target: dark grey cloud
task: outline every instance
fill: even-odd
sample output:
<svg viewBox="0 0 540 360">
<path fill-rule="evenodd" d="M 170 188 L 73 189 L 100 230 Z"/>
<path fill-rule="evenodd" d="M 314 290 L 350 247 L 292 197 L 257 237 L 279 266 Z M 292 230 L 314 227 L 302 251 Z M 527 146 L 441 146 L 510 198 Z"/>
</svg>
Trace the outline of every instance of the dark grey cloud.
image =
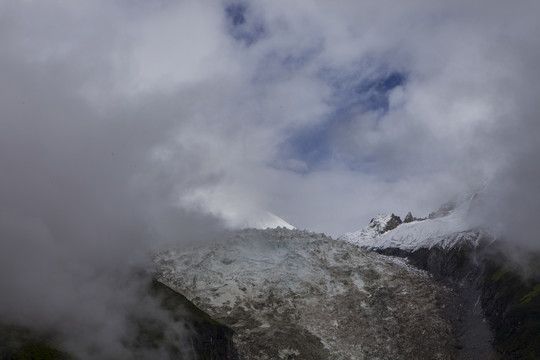
<svg viewBox="0 0 540 360">
<path fill-rule="evenodd" d="M 6 20 L 3 24 L 6 36 L 1 39 L 0 130 L 0 248 L 0 322 L 11 322 L 42 330 L 60 332 L 66 348 L 82 358 L 131 357 L 121 342 L 130 332 L 129 316 L 138 311 L 152 309 L 144 303 L 152 301 L 144 296 L 148 280 L 137 275 L 142 270 L 149 269 L 150 255 L 163 247 L 211 239 L 221 226 L 220 221 L 208 215 L 193 212 L 174 206 L 171 196 L 176 188 L 190 188 L 195 177 L 199 184 L 216 181 L 188 162 L 182 161 L 173 172 L 165 172 L 151 159 L 156 147 L 171 138 L 180 120 L 171 115 L 179 112 L 175 101 L 162 97 L 127 98 L 115 95 L 109 88 L 117 76 L 114 57 L 119 45 L 103 34 L 85 27 L 101 17 L 103 8 L 81 9 L 58 3 L 42 9 L 36 2 L 11 2 L 3 4 Z M 89 24 L 74 24 L 72 16 L 89 9 L 83 18 Z M 114 16 L 103 24 L 112 32 Z"/>
</svg>

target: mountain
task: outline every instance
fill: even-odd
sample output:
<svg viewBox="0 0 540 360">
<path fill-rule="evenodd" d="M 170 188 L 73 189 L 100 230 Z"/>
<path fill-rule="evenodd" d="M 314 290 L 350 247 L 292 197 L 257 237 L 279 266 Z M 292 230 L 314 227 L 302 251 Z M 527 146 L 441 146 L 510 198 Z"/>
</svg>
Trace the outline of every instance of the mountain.
<svg viewBox="0 0 540 360">
<path fill-rule="evenodd" d="M 459 359 L 467 360 L 540 359 L 540 255 L 530 251 L 520 258 L 520 263 L 510 262 L 506 245 L 473 221 L 474 198 L 454 204 L 446 204 L 423 220 L 408 214 L 403 221 L 394 214 L 376 216 L 367 227 L 334 240 L 323 234 L 269 226 L 283 223 L 280 218 L 265 215 L 259 228 L 225 231 L 219 240 L 165 251 L 154 256 L 155 273 L 139 270 L 133 273 L 148 285 L 141 293 L 140 304 L 128 320 L 131 330 L 121 343 L 134 358 L 141 359 Z M 29 358 L 72 359 L 51 334 L 37 333 L 13 324 L 0 324 L 0 359 Z"/>
<path fill-rule="evenodd" d="M 172 249 L 155 257 L 159 270 L 157 280 L 183 295 L 211 317 L 234 331 L 232 341 L 240 359 L 428 359 L 540 359 L 540 256 L 532 254 L 524 262 L 531 271 L 525 276 L 518 265 L 509 261 L 502 242 L 474 220 L 475 195 L 458 202 L 445 204 L 425 218 L 418 219 L 407 213 L 404 221 L 394 214 L 376 216 L 368 226 L 356 232 L 343 235 L 337 241 L 322 234 L 279 228 L 262 230 L 252 229 L 230 232 L 217 242 L 190 248 Z"/>
<path fill-rule="evenodd" d="M 360 230 L 340 236 L 337 240 L 348 242 L 364 248 L 377 249 L 397 248 L 402 250 L 413 251 L 423 248 L 430 248 L 437 246 L 445 249 L 449 249 L 461 244 L 470 244 L 477 247 L 480 240 L 489 236 L 479 225 L 472 223 L 469 214 L 472 203 L 472 199 L 456 205 L 452 204 L 445 204 L 437 211 L 433 213 L 426 219 L 414 219 L 409 222 L 402 222 L 400 218 L 394 215 L 378 215 L 372 219 L 368 226 Z"/>
<path fill-rule="evenodd" d="M 424 219 L 415 219 L 409 213 L 404 221 L 394 214 L 376 216 L 367 227 L 341 236 L 337 239 L 387 256 L 403 258 L 411 265 L 429 272 L 437 282 L 451 288 L 457 296 L 460 304 L 464 310 L 456 324 L 457 341 L 460 347 L 459 358 L 470 359 L 491 358 L 512 359 L 540 359 L 540 254 L 528 249 L 520 249 L 509 239 L 497 238 L 492 231 L 476 221 L 474 214 L 478 193 L 456 203 L 447 203 Z"/>
<path fill-rule="evenodd" d="M 217 243 L 203 245 L 189 249 L 178 249 L 159 254 L 156 259 L 160 272 L 158 280 L 182 294 L 213 318 L 234 330 L 233 341 L 241 359 L 409 359 L 414 358 L 453 359 L 456 352 L 455 336 L 449 313 L 455 313 L 455 296 L 450 289 L 432 281 L 428 273 L 414 268 L 401 259 L 388 257 L 364 250 L 354 245 L 336 241 L 322 234 L 280 228 L 263 230 L 247 230 L 232 232 Z"/>
</svg>

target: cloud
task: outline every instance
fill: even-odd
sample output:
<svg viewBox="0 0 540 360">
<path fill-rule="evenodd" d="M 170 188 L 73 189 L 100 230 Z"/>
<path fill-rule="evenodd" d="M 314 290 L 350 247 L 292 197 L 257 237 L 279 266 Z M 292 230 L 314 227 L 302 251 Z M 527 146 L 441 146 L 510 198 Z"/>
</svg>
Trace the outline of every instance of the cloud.
<svg viewBox="0 0 540 360">
<path fill-rule="evenodd" d="M 25 320 L 43 317 L 43 324 L 70 317 L 80 300 L 70 289 L 81 287 L 81 294 L 105 294 L 100 298 L 90 298 L 85 306 L 114 303 L 119 295 L 97 273 L 115 274 L 124 264 L 141 263 L 148 252 L 162 245 L 210 237 L 233 212 L 237 218 L 269 210 L 295 226 L 336 235 L 362 227 L 378 212 L 427 214 L 451 197 L 475 189 L 490 178 L 498 215 L 484 215 L 507 225 L 508 234 L 535 245 L 533 214 L 538 213 L 536 155 L 538 72 L 536 1 L 514 3 L 478 1 L 462 3 L 411 1 L 380 2 L 262 1 L 111 1 L 50 2 L 1 0 L 0 45 L 0 195 L 3 274 L 20 273 L 20 277 L 3 277 L 1 285 L 12 297 L 3 299 L 3 316 L 21 302 L 29 303 L 14 314 Z M 42 293 L 38 302 L 31 301 L 34 290 L 43 287 Z M 106 304 L 101 313 L 110 314 Z"/>
<path fill-rule="evenodd" d="M 116 52 L 121 46 L 105 34 L 86 28 L 99 20 L 112 32 L 114 16 L 105 21 L 101 17 L 108 7 L 85 5 L 83 9 L 59 2 L 42 10 L 38 2 L 2 3 L 7 13 L 6 37 L 0 39 L 3 55 L 0 60 L 2 79 L 0 86 L 0 170 L 0 293 L 0 322 L 13 322 L 34 328 L 60 332 L 67 348 L 81 358 L 129 357 L 122 340 L 130 330 L 129 316 L 141 309 L 146 310 L 144 292 L 147 282 L 136 274 L 148 267 L 149 256 L 160 248 L 210 239 L 222 228 L 219 219 L 175 207 L 171 195 L 176 187 L 188 189 L 196 177 L 200 185 L 206 174 L 185 160 L 174 174 L 163 172 L 152 157 L 159 145 L 174 136 L 176 103 L 168 100 L 163 103 L 153 96 L 127 96 L 107 86 L 125 76 L 116 66 Z M 83 16 L 82 24 L 75 22 L 73 17 Z M 77 30 L 71 37 L 68 33 L 72 27 Z M 42 25 L 52 23 L 52 29 Z M 188 168 L 190 175 L 181 172 Z"/>
</svg>

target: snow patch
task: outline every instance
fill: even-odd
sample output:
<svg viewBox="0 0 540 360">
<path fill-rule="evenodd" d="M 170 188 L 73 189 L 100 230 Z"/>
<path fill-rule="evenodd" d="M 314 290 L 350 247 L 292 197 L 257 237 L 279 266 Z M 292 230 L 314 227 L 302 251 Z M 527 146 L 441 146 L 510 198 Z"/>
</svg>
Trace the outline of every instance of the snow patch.
<svg viewBox="0 0 540 360">
<path fill-rule="evenodd" d="M 447 215 L 439 218 L 429 219 L 401 224 L 394 229 L 383 233 L 379 230 L 384 229 L 392 215 L 379 215 L 373 219 L 370 225 L 358 231 L 345 234 L 339 237 L 338 240 L 354 244 L 364 248 L 379 249 L 392 248 L 396 248 L 413 251 L 421 248 L 430 248 L 434 246 L 439 246 L 443 248 L 451 248 L 460 243 L 466 242 L 474 244 L 476 246 L 484 234 L 478 227 L 470 223 L 469 214 L 470 202 L 464 202 Z"/>
</svg>

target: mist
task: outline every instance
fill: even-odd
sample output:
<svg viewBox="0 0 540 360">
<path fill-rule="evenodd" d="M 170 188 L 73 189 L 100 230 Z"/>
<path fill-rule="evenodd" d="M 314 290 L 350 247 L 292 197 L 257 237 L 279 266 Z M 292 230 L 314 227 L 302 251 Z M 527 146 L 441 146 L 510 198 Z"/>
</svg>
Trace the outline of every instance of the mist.
<svg viewBox="0 0 540 360">
<path fill-rule="evenodd" d="M 249 224 L 251 214 L 268 210 L 299 228 L 337 235 L 364 227 L 376 213 L 427 215 L 442 203 L 486 184 L 486 200 L 478 215 L 489 227 L 497 228 L 509 242 L 538 249 L 540 190 L 537 100 L 540 89 L 537 2 L 472 1 L 466 4 L 414 1 L 382 3 L 373 1 L 303 2 L 215 1 L 109 1 L 49 2 L 1 0 L 0 5 L 0 185 L 0 316 L 3 320 L 62 332 L 69 347 L 83 357 L 92 357 L 87 348 L 101 347 L 114 356 L 125 351 L 118 340 L 128 332 L 124 316 L 140 305 L 133 301 L 144 285 L 129 269 L 147 268 L 149 256 L 160 249 L 215 239 L 222 229 L 231 227 L 226 216 L 232 212 Z"/>
<path fill-rule="evenodd" d="M 147 310 L 156 319 L 162 315 L 147 293 L 151 272 L 151 256 L 165 246 L 178 246 L 210 239 L 223 227 L 220 219 L 174 206 L 172 195 L 176 188 L 189 188 L 194 179 L 199 183 L 216 181 L 197 169 L 196 165 L 182 160 L 175 166 L 165 170 L 153 160 L 157 147 L 170 139 L 177 126 L 173 113 L 178 111 L 168 97 L 126 97 L 107 94 L 107 87 L 115 80 L 110 78 L 115 46 L 100 34 L 90 34 L 82 40 L 77 33 L 67 44 L 60 44 L 55 36 L 65 37 L 66 23 L 75 19 L 57 19 L 65 6 L 58 3 L 47 6 L 36 3 L 2 2 L 3 33 L 11 35 L 2 37 L 0 104 L 2 110 L 0 137 L 0 292 L 0 321 L 58 334 L 65 349 L 80 358 L 130 358 L 130 352 L 123 345 L 131 330 L 130 316 Z M 65 53 L 54 54 L 55 46 L 68 48 Z M 48 34 L 49 26 L 60 33 Z M 39 37 L 51 42 L 41 44 Z"/>
</svg>

